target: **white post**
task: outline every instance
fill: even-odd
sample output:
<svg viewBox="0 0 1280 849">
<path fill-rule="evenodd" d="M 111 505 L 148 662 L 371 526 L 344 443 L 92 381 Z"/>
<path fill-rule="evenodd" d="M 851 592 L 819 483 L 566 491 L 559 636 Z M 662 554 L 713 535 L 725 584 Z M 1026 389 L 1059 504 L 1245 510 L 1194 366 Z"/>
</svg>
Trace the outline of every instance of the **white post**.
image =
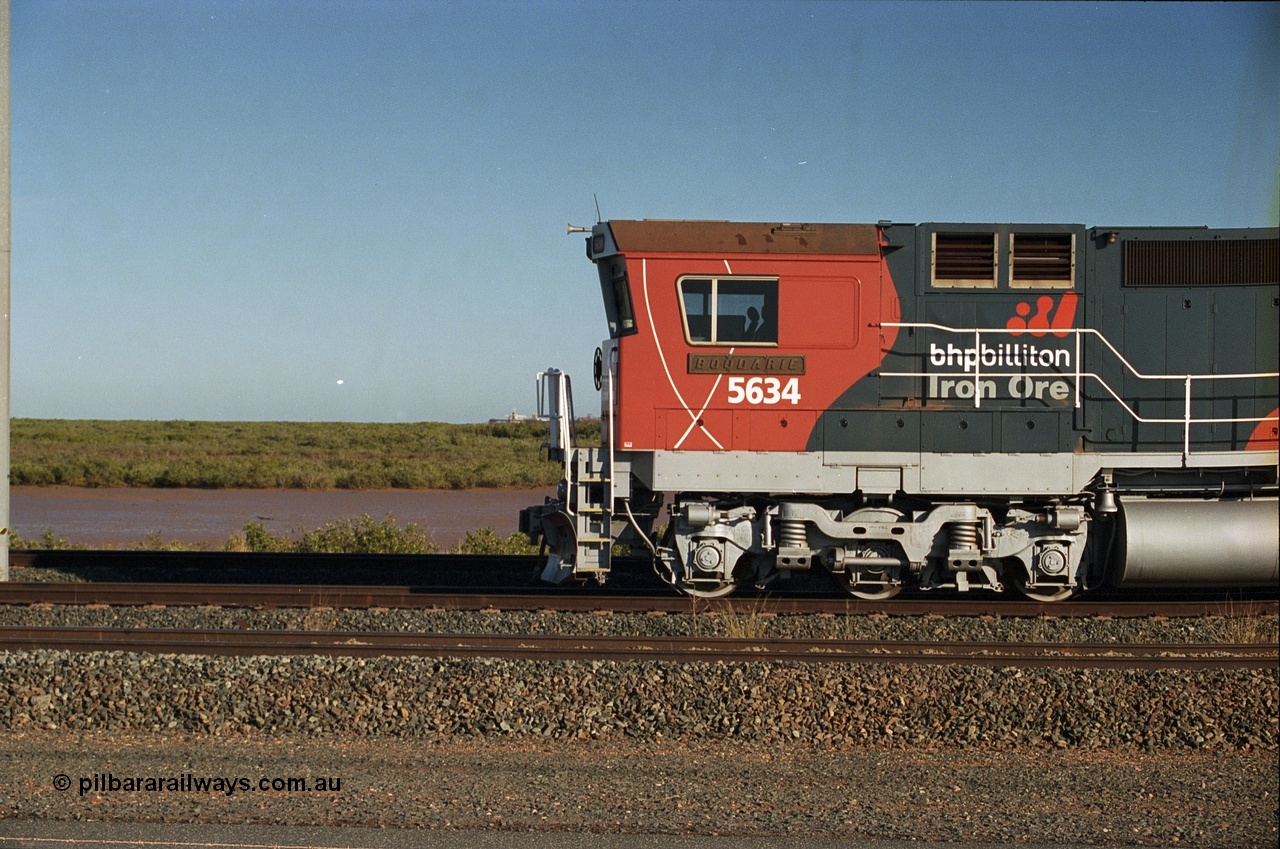
<svg viewBox="0 0 1280 849">
<path fill-rule="evenodd" d="M 1190 444 L 1190 433 L 1192 406 L 1191 398 L 1192 392 L 1192 376 L 1188 374 L 1185 378 L 1184 434 L 1183 466 L 1187 466 L 1189 462 Z"/>
<path fill-rule="evenodd" d="M 0 476 L 0 581 L 9 581 L 10 515 L 9 475 L 10 471 L 10 263 L 11 241 L 10 200 L 11 196 L 10 165 L 10 0 L 0 0 L 0 138 L 0 261 Z"/>
<path fill-rule="evenodd" d="M 1074 406 L 1079 409 L 1082 405 L 1080 392 L 1082 367 L 1081 362 L 1081 330 L 1076 329 L 1073 334 L 1074 338 L 1075 354 L 1074 399 Z"/>
<path fill-rule="evenodd" d="M 975 408 L 981 407 L 981 385 L 980 381 L 981 361 L 981 330 L 975 327 L 974 336 L 975 344 L 974 348 L 975 352 L 975 359 L 973 383 L 974 391 L 974 404 Z"/>
</svg>

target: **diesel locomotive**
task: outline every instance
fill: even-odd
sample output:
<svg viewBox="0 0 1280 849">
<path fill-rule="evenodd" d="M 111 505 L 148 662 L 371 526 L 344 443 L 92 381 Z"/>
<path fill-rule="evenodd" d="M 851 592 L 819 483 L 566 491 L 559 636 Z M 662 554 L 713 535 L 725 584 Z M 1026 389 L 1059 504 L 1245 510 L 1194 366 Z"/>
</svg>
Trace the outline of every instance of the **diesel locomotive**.
<svg viewBox="0 0 1280 849">
<path fill-rule="evenodd" d="M 544 580 L 607 580 L 618 544 L 651 556 L 664 579 L 683 593 L 709 598 L 814 570 L 823 570 L 855 597 L 888 599 L 904 588 L 1018 592 L 1049 602 L 1098 586 L 1276 585 L 1280 562 L 1277 493 L 1280 398 L 1280 254 L 1277 228 L 1219 229 L 1028 224 L 815 224 L 615 219 L 585 228 L 587 256 L 597 268 L 609 336 L 594 353 L 594 385 L 600 396 L 601 445 L 574 446 L 572 388 L 567 374 L 553 368 L 537 375 L 539 413 L 550 420 L 549 456 L 564 465 L 557 495 L 521 512 L 521 529 L 548 551 Z"/>
</svg>

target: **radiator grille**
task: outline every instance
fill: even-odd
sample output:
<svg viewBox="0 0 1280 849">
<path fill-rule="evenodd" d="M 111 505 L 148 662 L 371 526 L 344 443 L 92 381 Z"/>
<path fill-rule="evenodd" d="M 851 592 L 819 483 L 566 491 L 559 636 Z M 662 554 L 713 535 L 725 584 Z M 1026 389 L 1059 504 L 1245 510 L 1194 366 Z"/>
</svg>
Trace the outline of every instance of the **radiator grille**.
<svg viewBox="0 0 1280 849">
<path fill-rule="evenodd" d="M 1269 284 L 1280 282 L 1280 240 L 1275 239 L 1175 241 L 1170 240 L 1128 241 L 1124 242 L 1124 284 L 1128 286 L 1203 286 Z"/>
</svg>

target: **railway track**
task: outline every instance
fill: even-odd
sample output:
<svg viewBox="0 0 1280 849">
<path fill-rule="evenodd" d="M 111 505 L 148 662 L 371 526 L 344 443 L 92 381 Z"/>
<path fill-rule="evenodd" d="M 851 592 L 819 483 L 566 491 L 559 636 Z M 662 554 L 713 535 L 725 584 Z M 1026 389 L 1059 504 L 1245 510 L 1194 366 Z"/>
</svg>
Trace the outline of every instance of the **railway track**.
<svg viewBox="0 0 1280 849">
<path fill-rule="evenodd" d="M 466 582 L 477 585 L 512 584 L 521 581 L 533 586 L 543 560 L 536 556 L 510 555 L 483 556 L 444 554 L 329 554 L 276 552 L 156 551 L 66 550 L 15 550 L 10 553 L 10 566 L 19 577 L 27 570 L 38 570 L 86 581 L 193 583 L 352 584 L 445 584 L 456 586 Z M 635 571 L 642 576 L 652 576 L 651 570 L 640 568 Z"/>
<path fill-rule="evenodd" d="M 1072 602 L 1044 605 L 1014 595 L 906 593 L 884 603 L 850 598 L 824 574 L 795 575 L 783 592 L 740 593 L 719 602 L 692 602 L 657 580 L 647 559 L 619 560 L 607 587 L 561 587 L 552 591 L 537 579 L 544 565 L 542 557 L 521 555 L 251 553 L 200 551 L 113 551 L 74 549 L 70 550 L 14 550 L 9 555 L 15 581 L 74 579 L 81 587 L 126 584 L 156 588 L 153 601 L 116 601 L 126 590 L 110 590 L 89 603 L 209 604 L 227 606 L 470 607 L 487 594 L 498 609 L 591 609 L 687 611 L 749 606 L 777 613 L 866 613 L 1027 616 L 1174 616 L 1275 614 L 1276 590 L 1162 590 L 1116 593 L 1096 591 Z M 166 600 L 160 596 L 159 585 L 173 587 Z M 451 603 L 445 596 L 468 595 L 466 600 Z M 526 603 L 508 597 L 530 593 Z M 257 591 L 257 599 L 239 600 Z M 552 601 L 578 597 L 581 601 Z"/>
<path fill-rule="evenodd" d="M 688 613 L 697 612 L 727 612 L 775 615 L 800 614 L 871 614 L 969 616 L 1136 617 L 1263 616 L 1280 614 L 1280 602 L 1274 599 L 1207 598 L 1197 601 L 1175 601 L 1159 598 L 1091 598 L 1048 604 L 1005 598 L 961 598 L 941 596 L 898 597 L 881 603 L 842 597 L 764 595 L 696 601 L 670 592 L 642 593 L 495 591 L 484 589 L 443 591 L 407 586 L 391 586 L 153 583 L 33 583 L 0 583 L 0 604 L 108 605 L 113 606 L 199 606 L 261 608 L 410 609 L 530 611 L 590 611 Z"/>
<path fill-rule="evenodd" d="M 745 662 L 868 663 L 1088 668 L 1278 668 L 1280 656 L 1275 645 L 1143 645 L 1034 643 L 939 643 L 933 642 L 776 639 L 772 638 L 437 634 L 385 632 L 66 627 L 5 627 L 0 627 L 0 650 L 43 649 L 222 655 L 282 655 L 484 657 L 556 661 L 575 660 Z"/>
</svg>

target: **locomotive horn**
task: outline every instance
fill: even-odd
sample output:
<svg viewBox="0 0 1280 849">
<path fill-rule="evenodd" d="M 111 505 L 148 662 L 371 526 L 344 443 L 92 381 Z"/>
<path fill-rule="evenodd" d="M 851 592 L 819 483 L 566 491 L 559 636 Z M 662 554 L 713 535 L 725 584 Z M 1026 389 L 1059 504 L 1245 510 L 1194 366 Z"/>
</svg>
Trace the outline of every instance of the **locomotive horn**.
<svg viewBox="0 0 1280 849">
<path fill-rule="evenodd" d="M 570 224 L 567 225 L 567 235 L 571 235 L 575 233 L 588 233 L 592 232 L 592 228 L 577 226 Z"/>
</svg>

